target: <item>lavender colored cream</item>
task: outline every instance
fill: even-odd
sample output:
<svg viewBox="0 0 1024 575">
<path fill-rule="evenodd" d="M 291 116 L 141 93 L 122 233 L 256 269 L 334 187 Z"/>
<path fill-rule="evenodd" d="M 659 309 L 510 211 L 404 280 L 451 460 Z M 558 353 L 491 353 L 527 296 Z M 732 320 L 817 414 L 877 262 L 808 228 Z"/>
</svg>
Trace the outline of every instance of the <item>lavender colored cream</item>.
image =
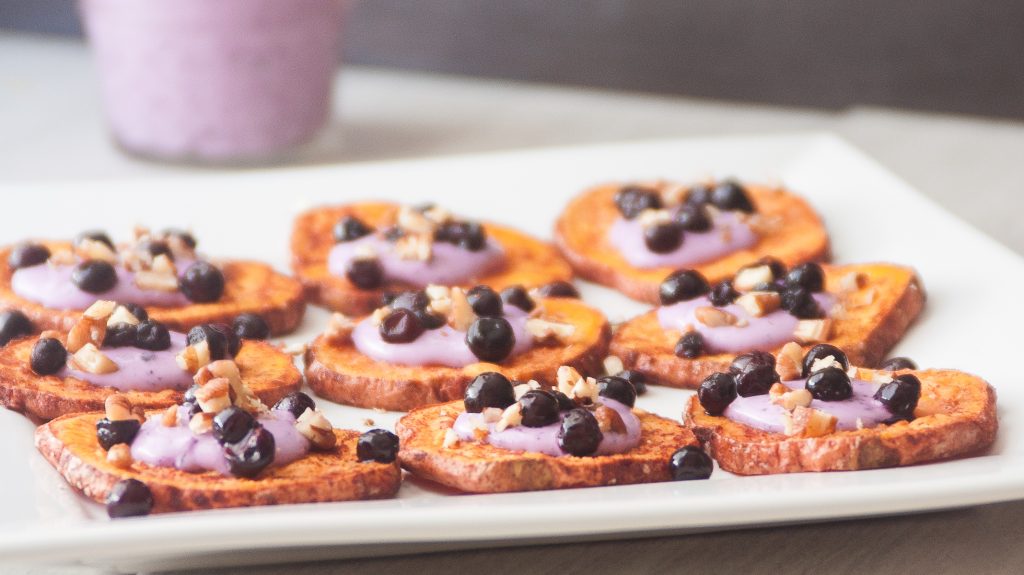
<svg viewBox="0 0 1024 575">
<path fill-rule="evenodd" d="M 170 292 L 155 290 L 147 290 L 140 288 L 134 284 L 135 273 L 119 265 L 114 266 L 118 280 L 114 287 L 103 293 L 94 294 L 79 289 L 71 280 L 74 265 L 52 265 L 46 264 L 19 269 L 14 272 L 11 279 L 12 291 L 21 297 L 53 309 L 70 310 L 83 310 L 99 300 L 111 300 L 123 303 L 131 303 L 143 306 L 172 307 L 189 305 L 189 300 L 179 291 Z M 194 262 L 190 259 L 176 262 L 179 276 Z"/>
<path fill-rule="evenodd" d="M 780 309 L 759 317 L 752 316 L 741 306 L 733 304 L 720 308 L 748 322 L 745 327 L 731 326 L 709 327 L 697 321 L 695 314 L 696 309 L 712 305 L 708 297 L 703 296 L 693 299 L 658 308 L 657 316 L 662 329 L 683 331 L 686 326 L 690 326 L 701 334 L 707 351 L 714 353 L 741 352 L 756 350 L 771 351 L 788 342 L 793 340 L 793 334 L 799 320 L 788 312 Z M 824 311 L 828 312 L 835 303 L 834 296 L 824 293 L 817 293 L 812 296 Z"/>
<path fill-rule="evenodd" d="M 486 275 L 500 268 L 504 263 L 504 250 L 493 239 L 488 239 L 484 248 L 478 251 L 470 251 L 446 242 L 435 242 L 432 246 L 432 258 L 428 261 L 402 259 L 394 251 L 394 244 L 384 238 L 371 234 L 355 240 L 336 244 L 328 254 L 327 266 L 330 273 L 344 278 L 349 263 L 361 248 L 370 247 L 378 256 L 386 279 L 420 287 L 430 284 L 453 285 L 468 283 L 472 280 Z"/>
<path fill-rule="evenodd" d="M 560 412 L 559 421 L 543 427 L 514 426 L 500 431 L 494 431 L 495 424 L 485 422 L 481 413 L 460 413 L 452 428 L 461 441 L 476 441 L 476 429 L 484 429 L 488 431 L 486 442 L 494 446 L 505 450 L 540 453 L 556 457 L 567 455 L 558 445 L 558 434 L 566 412 Z M 639 444 L 641 436 L 641 425 L 639 420 L 629 407 L 617 401 L 602 397 L 599 402 L 619 413 L 627 429 L 625 433 L 605 432 L 595 455 L 606 455 L 626 452 Z"/>
<path fill-rule="evenodd" d="M 858 419 L 864 428 L 874 427 L 891 418 L 892 414 L 884 405 L 873 397 L 880 384 L 855 379 L 852 380 L 853 394 L 851 398 L 843 401 L 824 401 L 813 399 L 809 407 L 832 415 L 837 418 L 837 430 L 858 430 Z M 748 397 L 737 397 L 724 411 L 723 416 L 742 424 L 769 432 L 784 433 L 783 415 L 786 411 L 782 406 L 772 403 L 768 394 Z M 803 389 L 807 380 L 801 379 L 782 383 L 791 389 Z"/>
<path fill-rule="evenodd" d="M 103 348 L 102 352 L 118 366 L 118 371 L 106 374 L 93 374 L 64 367 L 57 375 L 61 377 L 72 377 L 98 386 L 115 388 L 122 391 L 134 390 L 141 391 L 158 391 L 168 389 L 185 390 L 193 384 L 192 375 L 178 366 L 175 356 L 187 346 L 187 335 L 170 331 L 171 345 L 167 350 L 151 351 L 130 346 L 115 348 Z"/>
<path fill-rule="evenodd" d="M 398 344 L 386 342 L 381 337 L 378 328 L 367 317 L 357 325 L 352 334 L 353 343 L 362 354 L 377 360 L 392 364 L 417 366 L 428 365 L 441 365 L 451 367 L 461 367 L 481 361 L 471 351 L 465 341 L 466 332 L 457 330 L 448 325 L 432 330 L 425 330 L 414 342 Z M 523 353 L 532 347 L 532 337 L 526 330 L 527 313 L 514 306 L 506 306 L 504 316 L 511 326 L 516 339 L 510 357 Z"/>
<path fill-rule="evenodd" d="M 756 233 L 741 218 L 738 214 L 730 212 L 718 212 L 712 218 L 712 228 L 705 232 L 684 232 L 683 242 L 676 250 L 666 253 L 654 253 L 645 244 L 643 227 L 638 219 L 629 220 L 621 217 L 614 222 L 608 232 L 609 241 L 630 264 L 638 268 L 675 267 L 686 267 L 714 260 L 737 251 L 748 248 L 756 244 L 758 240 Z M 673 218 L 678 210 L 672 212 Z"/>
<path fill-rule="evenodd" d="M 172 427 L 164 426 L 160 417 L 150 417 L 142 426 L 131 446 L 132 459 L 159 467 L 172 467 L 188 472 L 214 471 L 223 475 L 232 475 L 224 455 L 224 449 L 209 431 L 197 436 L 188 428 L 187 407 L 181 406 L 179 410 L 178 424 Z M 295 417 L 287 410 L 273 410 L 257 418 L 264 428 L 272 434 L 275 440 L 275 457 L 271 467 L 283 466 L 304 456 L 310 450 L 309 442 L 295 427 Z"/>
</svg>

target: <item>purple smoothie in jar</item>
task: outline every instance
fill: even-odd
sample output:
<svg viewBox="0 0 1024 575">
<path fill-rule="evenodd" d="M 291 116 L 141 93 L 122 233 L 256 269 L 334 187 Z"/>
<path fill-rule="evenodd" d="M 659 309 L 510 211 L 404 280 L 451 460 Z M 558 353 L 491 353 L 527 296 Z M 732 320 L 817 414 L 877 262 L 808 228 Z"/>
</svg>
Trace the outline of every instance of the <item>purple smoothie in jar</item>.
<svg viewBox="0 0 1024 575">
<path fill-rule="evenodd" d="M 216 162 L 266 158 L 309 140 L 324 124 L 329 115 L 342 11 L 341 0 L 80 0 L 80 8 L 101 77 L 101 88 L 110 127 L 119 145 L 132 152 L 159 158 Z"/>
</svg>

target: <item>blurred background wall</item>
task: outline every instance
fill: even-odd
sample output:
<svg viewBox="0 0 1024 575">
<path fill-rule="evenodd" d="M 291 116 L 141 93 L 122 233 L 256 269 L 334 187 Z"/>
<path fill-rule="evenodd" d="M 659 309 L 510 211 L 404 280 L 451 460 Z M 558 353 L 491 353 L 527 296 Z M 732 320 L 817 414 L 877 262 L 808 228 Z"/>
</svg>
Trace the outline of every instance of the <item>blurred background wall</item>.
<svg viewBox="0 0 1024 575">
<path fill-rule="evenodd" d="M 1024 2 L 1013 0 L 942 0 L 919 2 L 892 0 L 592 0 L 581 2 L 538 0 L 352 0 L 343 50 L 347 62 L 411 69 L 778 104 L 838 108 L 861 104 L 1017 118 L 1024 118 Z M 59 34 L 80 34 L 73 0 L 0 0 L 0 28 Z"/>
</svg>

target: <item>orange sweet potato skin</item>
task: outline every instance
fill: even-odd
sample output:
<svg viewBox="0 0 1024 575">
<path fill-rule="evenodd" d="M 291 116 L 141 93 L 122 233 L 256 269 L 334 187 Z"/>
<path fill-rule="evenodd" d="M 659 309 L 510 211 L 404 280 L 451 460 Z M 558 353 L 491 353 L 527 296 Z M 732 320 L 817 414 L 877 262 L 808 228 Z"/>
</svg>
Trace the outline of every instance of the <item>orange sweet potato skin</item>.
<svg viewBox="0 0 1024 575">
<path fill-rule="evenodd" d="M 922 381 L 922 395 L 913 421 L 851 431 L 840 431 L 817 438 L 788 437 L 782 434 L 766 432 L 737 423 L 723 417 L 706 415 L 695 396 L 691 397 L 684 414 L 684 423 L 689 426 L 724 470 L 743 475 L 751 475 L 817 471 L 844 471 L 909 465 L 958 457 L 982 451 L 993 443 L 998 428 L 995 391 L 986 381 L 974 376 L 953 370 L 927 370 L 901 373 L 914 373 Z M 871 379 L 872 370 L 862 370 L 861 378 Z"/>
<path fill-rule="evenodd" d="M 215 262 L 225 275 L 225 292 L 219 301 L 210 303 L 194 303 L 186 306 L 170 307 L 148 307 L 147 311 L 151 319 L 161 322 L 171 330 L 186 332 L 193 326 L 205 323 L 231 323 L 234 318 L 243 313 L 253 313 L 261 316 L 267 323 L 273 335 L 281 335 L 296 330 L 306 310 L 302 285 L 294 279 L 276 272 L 265 263 L 246 261 Z M 0 308 L 20 310 L 28 316 L 38 331 L 48 330 L 67 331 L 79 319 L 82 310 L 59 310 L 49 308 L 15 294 L 11 288 L 12 272 L 8 259 L 12 246 L 0 248 Z M 52 250 L 70 248 L 69 242 L 43 241 Z"/>
<path fill-rule="evenodd" d="M 291 237 L 292 267 L 296 276 L 305 287 L 309 301 L 330 309 L 349 315 L 364 315 L 379 306 L 385 290 L 398 291 L 415 288 L 392 281 L 378 289 L 365 290 L 357 288 L 345 278 L 331 274 L 326 267 L 327 257 L 334 244 L 332 228 L 341 217 L 351 215 L 376 228 L 394 222 L 400 205 L 382 202 L 362 202 L 338 206 L 317 208 L 299 215 L 296 219 Z M 484 283 L 498 290 L 517 284 L 530 288 L 558 280 L 567 281 L 572 280 L 572 270 L 554 247 L 510 228 L 488 223 L 482 223 L 488 236 L 498 241 L 505 251 L 506 264 L 498 271 L 475 278 L 460 287 L 466 288 Z"/>
<path fill-rule="evenodd" d="M 135 461 L 128 470 L 119 468 L 106 461 L 106 451 L 97 443 L 95 425 L 103 413 L 88 413 L 61 417 L 39 427 L 35 434 L 35 443 L 38 450 L 74 488 L 90 499 L 103 502 L 115 483 L 124 479 L 134 478 L 145 483 L 154 496 L 154 513 L 222 508 L 387 498 L 394 496 L 401 484 L 401 473 L 398 463 L 359 462 L 356 456 L 357 431 L 335 430 L 337 445 L 329 451 L 315 452 L 284 466 L 269 469 L 253 479 L 223 476 L 215 472 L 190 473 L 167 467 L 156 467 Z"/>
<path fill-rule="evenodd" d="M 76 378 L 51 376 L 40 376 L 32 371 L 29 365 L 29 357 L 38 337 L 27 337 L 11 342 L 0 350 L 0 405 L 41 420 L 48 420 L 67 414 L 102 410 L 107 396 L 118 392 L 113 388 L 96 386 Z M 300 388 L 302 379 L 290 356 L 263 342 L 245 340 L 235 358 L 243 379 L 247 385 L 265 404 L 272 405 L 286 395 Z M 159 391 L 127 391 L 122 393 L 133 405 L 148 409 L 163 408 L 180 403 L 184 392 L 170 389 Z"/>
<path fill-rule="evenodd" d="M 441 366 L 401 366 L 377 361 L 360 353 L 351 342 L 336 342 L 320 337 L 309 346 L 306 356 L 306 376 L 309 386 L 320 396 L 343 404 L 405 412 L 416 407 L 462 398 L 466 387 L 475 376 L 484 371 L 498 371 L 515 380 L 526 381 L 533 379 L 541 383 L 553 384 L 557 367 L 569 364 L 584 373 L 597 373 L 606 354 L 611 334 L 608 322 L 601 313 L 574 299 L 546 298 L 537 302 L 545 309 L 545 318 L 575 325 L 577 331 L 568 345 L 539 345 L 500 364 L 478 363 L 461 368 Z"/>
<path fill-rule="evenodd" d="M 854 265 L 823 266 L 826 277 L 826 290 L 836 295 L 844 310 L 835 320 L 832 335 L 827 342 L 844 350 L 853 364 L 874 366 L 884 359 L 885 355 L 899 340 L 924 307 L 925 293 L 919 278 L 912 269 L 888 264 L 858 264 Z M 654 310 L 619 325 L 610 346 L 610 353 L 621 358 L 626 368 L 641 371 L 659 383 L 674 387 L 695 388 L 711 373 L 727 370 L 736 353 L 706 354 L 692 360 L 675 356 L 674 347 L 681 333 L 662 330 Z M 840 292 L 839 285 L 841 279 L 851 273 L 862 273 L 868 282 L 856 291 Z M 854 302 L 861 302 L 870 297 L 870 303 L 854 307 Z"/>
<path fill-rule="evenodd" d="M 672 267 L 640 269 L 629 264 L 609 242 L 607 238 L 609 228 L 620 215 L 613 201 L 614 194 L 621 188 L 619 184 L 605 184 L 590 189 L 573 199 L 558 218 L 555 229 L 555 243 L 579 276 L 617 290 L 634 299 L 658 304 L 658 287 L 662 280 L 676 269 Z M 762 233 L 757 244 L 716 260 L 689 267 L 700 272 L 712 283 L 731 277 L 740 268 L 765 256 L 776 257 L 788 267 L 811 261 L 827 261 L 830 257 L 830 245 L 827 233 L 819 217 L 804 199 L 780 189 L 754 185 L 745 185 L 759 213 L 766 218 L 778 218 L 778 225 Z"/>
<path fill-rule="evenodd" d="M 445 433 L 464 410 L 461 400 L 415 409 L 401 419 L 395 428 L 400 438 L 399 458 L 403 467 L 417 476 L 466 492 L 491 493 L 542 490 L 670 481 L 669 458 L 674 451 L 688 445 L 697 446 L 696 438 L 679 423 L 647 413 L 641 413 L 642 436 L 640 445 L 623 454 L 588 457 L 554 457 L 542 454 L 503 450 L 485 443 L 461 442 L 450 448 L 443 447 Z"/>
</svg>

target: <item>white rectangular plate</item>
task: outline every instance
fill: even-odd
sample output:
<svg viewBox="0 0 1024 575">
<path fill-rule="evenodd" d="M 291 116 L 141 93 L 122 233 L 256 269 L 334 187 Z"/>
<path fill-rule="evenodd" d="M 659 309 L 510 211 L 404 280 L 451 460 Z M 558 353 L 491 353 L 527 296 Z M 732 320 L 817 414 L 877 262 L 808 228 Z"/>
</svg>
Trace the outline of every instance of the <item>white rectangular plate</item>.
<svg viewBox="0 0 1024 575">
<path fill-rule="evenodd" d="M 1024 281 L 1024 263 L 1012 252 L 950 215 L 838 139 L 827 134 L 668 141 L 508 153 L 428 160 L 147 181 L 74 183 L 3 188 L 4 214 L 0 245 L 28 237 L 65 237 L 87 228 L 104 228 L 123 236 L 135 225 L 193 227 L 206 254 L 265 259 L 286 270 L 291 216 L 312 205 L 382 197 L 411 202 L 437 201 L 466 215 L 508 223 L 546 238 L 565 201 L 584 187 L 601 181 L 660 178 L 687 180 L 713 175 L 782 183 L 807 197 L 823 216 L 831 232 L 837 262 L 890 261 L 918 268 L 929 294 L 927 310 L 895 351 L 929 367 L 953 367 L 980 374 L 998 388 L 1001 429 L 996 446 L 986 455 L 957 461 L 887 470 L 739 478 L 717 470 L 709 481 L 498 495 L 450 495 L 407 481 L 396 500 L 199 512 L 109 522 L 100 507 L 74 494 L 32 447 L 33 424 L 17 414 L 0 409 L 0 559 L 33 562 L 81 562 L 129 569 L 267 560 L 268 554 L 242 550 L 275 550 L 275 559 L 389 553 L 405 550 L 572 537 L 634 536 L 654 532 L 701 530 L 941 509 L 1024 497 L 1024 443 L 1019 438 L 1024 400 L 1017 375 L 1020 338 L 1011 334 L 1024 323 L 1024 307 L 1003 303 Z M 586 284 L 583 296 L 618 322 L 646 308 L 603 288 Z M 640 407 L 677 419 L 690 392 L 656 388 L 639 400 Z M 335 425 L 362 429 L 365 417 L 390 427 L 399 415 L 327 405 Z M 326 312 L 311 309 L 301 330 L 289 341 L 308 341 L 325 325 Z"/>
</svg>

